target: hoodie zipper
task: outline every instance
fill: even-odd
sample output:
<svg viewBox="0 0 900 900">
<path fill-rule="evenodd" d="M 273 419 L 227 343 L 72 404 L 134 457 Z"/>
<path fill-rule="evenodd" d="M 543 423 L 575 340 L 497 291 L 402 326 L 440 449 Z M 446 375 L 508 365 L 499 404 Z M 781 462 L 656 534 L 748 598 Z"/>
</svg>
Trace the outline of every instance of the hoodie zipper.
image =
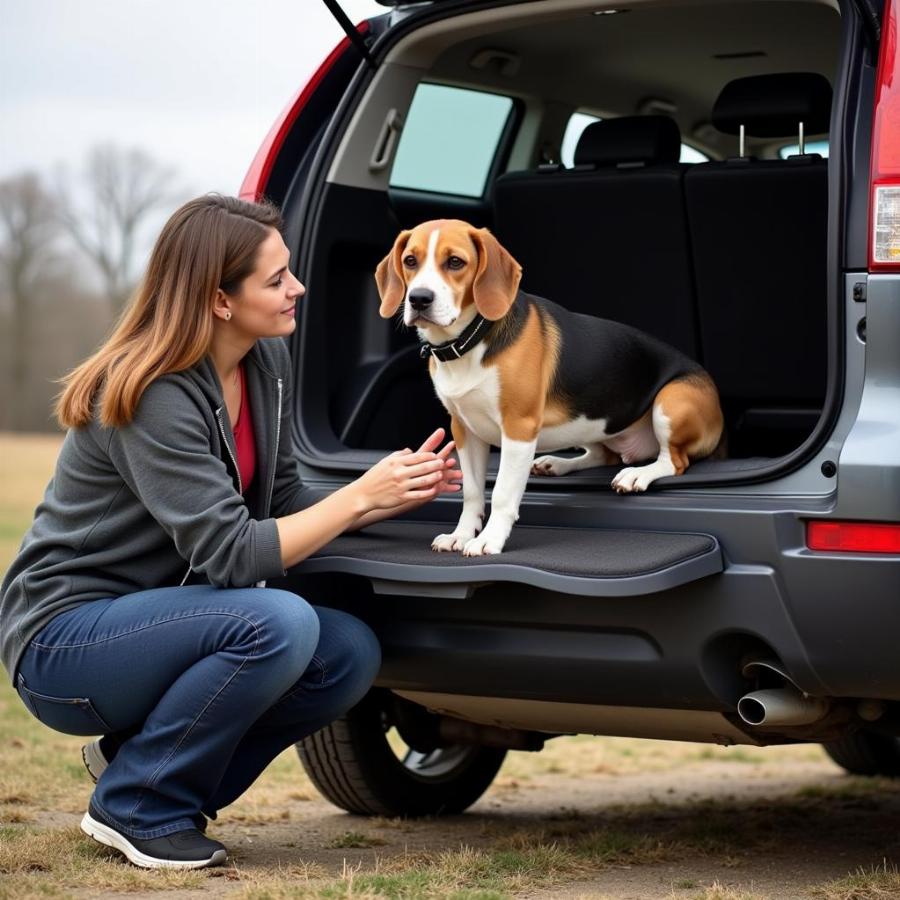
<svg viewBox="0 0 900 900">
<path fill-rule="evenodd" d="M 274 490 L 274 482 L 278 456 L 278 450 L 280 442 L 282 398 L 282 378 L 277 378 L 277 396 L 276 425 L 274 451 L 269 482 L 268 496 L 264 511 L 267 516 L 271 513 L 271 502 Z M 263 580 L 256 583 L 255 587 L 264 588 L 267 581 Z"/>
<path fill-rule="evenodd" d="M 215 414 L 219 427 L 222 439 L 235 470 L 238 484 L 238 492 L 243 495 L 243 487 L 240 472 L 236 458 L 227 439 L 223 421 L 221 416 L 222 410 L 221 406 L 215 410 Z"/>
</svg>

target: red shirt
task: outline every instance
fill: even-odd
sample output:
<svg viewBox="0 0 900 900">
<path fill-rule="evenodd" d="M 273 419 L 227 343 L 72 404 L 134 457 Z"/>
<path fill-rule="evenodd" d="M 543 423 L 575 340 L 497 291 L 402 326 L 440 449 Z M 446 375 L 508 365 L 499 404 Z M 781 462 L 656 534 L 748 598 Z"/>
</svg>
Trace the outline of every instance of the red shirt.
<svg viewBox="0 0 900 900">
<path fill-rule="evenodd" d="M 233 425 L 233 432 L 235 440 L 237 461 L 243 493 L 247 491 L 254 477 L 256 466 L 256 450 L 251 411 L 249 407 L 249 396 L 246 386 L 246 380 L 244 366 L 239 366 L 241 397 L 240 410 L 236 421 Z"/>
</svg>

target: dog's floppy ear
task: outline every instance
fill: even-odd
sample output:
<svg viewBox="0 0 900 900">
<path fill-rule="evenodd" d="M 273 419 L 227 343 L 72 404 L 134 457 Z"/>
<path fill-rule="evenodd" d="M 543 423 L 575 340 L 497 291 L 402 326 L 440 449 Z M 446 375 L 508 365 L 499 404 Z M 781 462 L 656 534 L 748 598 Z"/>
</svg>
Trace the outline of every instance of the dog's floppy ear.
<svg viewBox="0 0 900 900">
<path fill-rule="evenodd" d="M 522 272 L 521 266 L 487 229 L 473 229 L 468 232 L 478 251 L 478 266 L 473 285 L 474 302 L 479 313 L 489 320 L 498 320 L 508 312 L 516 296 Z"/>
<path fill-rule="evenodd" d="M 375 278 L 381 301 L 379 313 L 383 318 L 389 318 L 397 312 L 403 300 L 406 288 L 406 284 L 402 276 L 401 261 L 401 255 L 412 232 L 404 229 L 398 236 L 391 250 L 377 266 L 375 274 Z"/>
</svg>

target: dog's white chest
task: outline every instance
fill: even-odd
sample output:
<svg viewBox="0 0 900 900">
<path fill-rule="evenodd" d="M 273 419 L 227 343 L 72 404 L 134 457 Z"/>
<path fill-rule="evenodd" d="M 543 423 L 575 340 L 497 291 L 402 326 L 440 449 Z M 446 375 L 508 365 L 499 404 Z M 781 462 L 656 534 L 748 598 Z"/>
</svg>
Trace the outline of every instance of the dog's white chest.
<svg viewBox="0 0 900 900">
<path fill-rule="evenodd" d="M 485 367 L 480 364 L 485 349 L 478 347 L 461 359 L 437 364 L 433 378 L 434 386 L 440 400 L 452 415 L 461 420 L 465 427 L 483 440 L 498 446 L 501 438 L 500 399 L 499 375 L 495 367 Z"/>
</svg>

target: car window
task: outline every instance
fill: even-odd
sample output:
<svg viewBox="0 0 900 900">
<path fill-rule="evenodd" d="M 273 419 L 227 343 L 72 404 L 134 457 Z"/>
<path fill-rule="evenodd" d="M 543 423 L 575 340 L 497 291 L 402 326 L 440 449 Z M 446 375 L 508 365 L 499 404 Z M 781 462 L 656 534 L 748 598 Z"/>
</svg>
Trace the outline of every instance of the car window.
<svg viewBox="0 0 900 900">
<path fill-rule="evenodd" d="M 417 89 L 404 124 L 389 182 L 389 186 L 481 198 L 502 135 L 513 108 L 513 102 L 509 97 L 483 92 L 421 82 Z"/>
<path fill-rule="evenodd" d="M 805 152 L 808 154 L 818 154 L 825 158 L 829 156 L 829 144 L 827 140 L 805 142 Z M 779 148 L 778 152 L 781 159 L 786 159 L 788 156 L 800 154 L 799 142 Z"/>
<path fill-rule="evenodd" d="M 600 121 L 600 117 L 584 113 L 576 112 L 571 116 L 564 134 L 561 150 L 561 161 L 568 169 L 574 165 L 574 158 L 575 148 L 582 133 L 587 126 L 595 122 Z M 687 163 L 698 163 L 708 161 L 709 157 L 697 149 L 682 142 L 681 147 L 680 162 Z"/>
</svg>

